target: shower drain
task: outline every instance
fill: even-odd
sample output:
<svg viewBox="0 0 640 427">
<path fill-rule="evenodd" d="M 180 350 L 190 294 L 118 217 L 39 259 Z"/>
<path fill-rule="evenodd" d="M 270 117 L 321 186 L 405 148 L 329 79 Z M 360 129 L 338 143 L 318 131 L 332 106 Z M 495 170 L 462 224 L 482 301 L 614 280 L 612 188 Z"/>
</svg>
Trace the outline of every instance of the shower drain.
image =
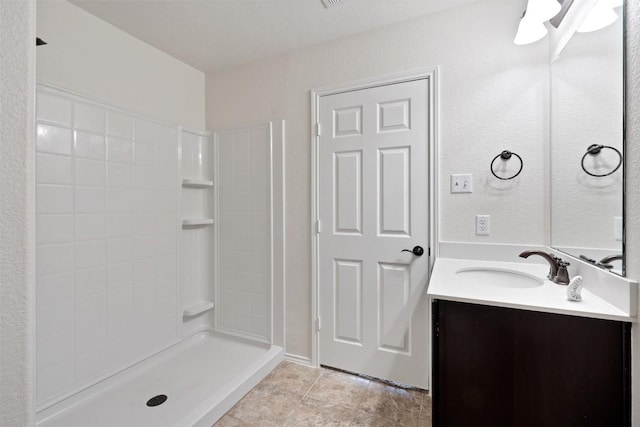
<svg viewBox="0 0 640 427">
<path fill-rule="evenodd" d="M 163 394 L 161 394 L 153 397 L 147 401 L 146 405 L 150 407 L 153 407 L 158 406 L 162 404 L 167 400 L 167 396 Z"/>
</svg>

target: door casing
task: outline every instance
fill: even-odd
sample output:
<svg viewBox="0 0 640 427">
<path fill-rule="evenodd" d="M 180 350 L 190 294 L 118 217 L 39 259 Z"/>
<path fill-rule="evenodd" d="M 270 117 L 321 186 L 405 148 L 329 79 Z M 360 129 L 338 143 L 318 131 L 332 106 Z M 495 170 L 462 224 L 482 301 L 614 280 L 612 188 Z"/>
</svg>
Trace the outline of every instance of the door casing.
<svg viewBox="0 0 640 427">
<path fill-rule="evenodd" d="M 439 226 L 438 207 L 439 202 L 438 183 L 438 165 L 439 127 L 438 114 L 439 100 L 438 67 L 433 67 L 347 83 L 329 87 L 318 88 L 311 91 L 311 215 L 312 293 L 312 309 L 311 318 L 312 340 L 311 365 L 318 368 L 320 351 L 319 334 L 320 327 L 319 320 L 319 279 L 318 275 L 319 253 L 318 225 L 319 217 L 319 138 L 318 131 L 320 98 L 324 96 L 423 79 L 426 79 L 429 90 L 427 116 L 427 145 L 429 169 L 427 186 L 429 194 L 428 199 L 428 211 L 429 217 L 428 232 L 429 236 L 428 245 L 430 250 L 429 261 L 429 270 L 433 267 L 434 262 L 438 255 L 438 230 Z M 424 332 L 429 335 L 429 349 L 431 349 L 431 328 Z M 429 350 L 430 357 L 428 362 L 431 367 L 431 350 Z"/>
</svg>

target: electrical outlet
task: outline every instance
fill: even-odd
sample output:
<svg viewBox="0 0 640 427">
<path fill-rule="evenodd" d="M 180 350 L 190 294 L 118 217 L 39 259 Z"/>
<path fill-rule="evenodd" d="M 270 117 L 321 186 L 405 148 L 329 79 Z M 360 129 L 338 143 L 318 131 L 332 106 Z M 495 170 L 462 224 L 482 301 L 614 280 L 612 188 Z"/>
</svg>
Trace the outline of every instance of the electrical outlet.
<svg viewBox="0 0 640 427">
<path fill-rule="evenodd" d="M 451 184 L 451 193 L 472 193 L 472 174 L 450 174 Z"/>
<path fill-rule="evenodd" d="M 490 233 L 490 215 L 476 215 L 476 235 L 489 235 Z"/>
</svg>

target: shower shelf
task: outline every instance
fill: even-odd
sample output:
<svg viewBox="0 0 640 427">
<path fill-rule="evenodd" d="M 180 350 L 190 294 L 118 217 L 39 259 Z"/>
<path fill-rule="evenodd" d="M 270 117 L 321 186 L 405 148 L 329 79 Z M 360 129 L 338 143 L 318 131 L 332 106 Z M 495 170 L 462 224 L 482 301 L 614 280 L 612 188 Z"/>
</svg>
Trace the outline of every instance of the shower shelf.
<svg viewBox="0 0 640 427">
<path fill-rule="evenodd" d="M 183 309 L 183 316 L 190 317 L 198 315 L 213 309 L 214 307 L 214 303 L 210 301 L 199 301 L 195 303 L 188 306 Z"/>
<path fill-rule="evenodd" d="M 186 218 L 182 220 L 182 227 L 206 226 L 214 224 L 214 220 L 210 218 Z"/>
<path fill-rule="evenodd" d="M 209 188 L 213 187 L 213 181 L 209 180 L 199 179 L 186 178 L 182 180 L 182 186 L 188 188 Z"/>
</svg>

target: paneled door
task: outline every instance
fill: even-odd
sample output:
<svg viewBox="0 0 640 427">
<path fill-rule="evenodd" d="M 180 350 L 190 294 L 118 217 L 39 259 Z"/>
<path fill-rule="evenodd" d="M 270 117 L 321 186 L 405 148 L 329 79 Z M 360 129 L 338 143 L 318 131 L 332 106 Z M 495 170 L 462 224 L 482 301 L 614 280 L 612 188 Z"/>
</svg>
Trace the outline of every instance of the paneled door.
<svg viewBox="0 0 640 427">
<path fill-rule="evenodd" d="M 320 128 L 319 147 L 319 216 L 320 220 L 318 278 L 321 323 L 319 356 L 320 364 L 423 388 L 428 388 L 428 306 L 426 292 L 429 268 L 428 149 L 428 80 L 422 79 L 320 97 L 319 111 Z M 424 254 L 420 256 L 410 251 L 417 246 L 424 248 Z"/>
</svg>

